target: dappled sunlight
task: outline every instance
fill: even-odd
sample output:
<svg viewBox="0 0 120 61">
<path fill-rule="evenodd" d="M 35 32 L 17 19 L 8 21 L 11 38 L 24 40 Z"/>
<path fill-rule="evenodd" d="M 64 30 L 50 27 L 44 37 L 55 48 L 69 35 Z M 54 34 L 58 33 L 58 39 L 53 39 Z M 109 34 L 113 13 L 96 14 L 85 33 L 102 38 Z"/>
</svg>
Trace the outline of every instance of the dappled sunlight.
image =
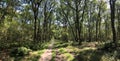
<svg viewBox="0 0 120 61">
<path fill-rule="evenodd" d="M 118 0 L 0 0 L 0 61 L 120 61 L 120 1 Z"/>
<path fill-rule="evenodd" d="M 89 50 L 96 50 L 98 48 L 90 47 L 85 47 L 83 49 L 79 49 L 82 51 Z"/>
<path fill-rule="evenodd" d="M 113 61 L 115 60 L 115 56 L 116 56 L 115 53 L 106 53 L 103 51 L 98 49 L 98 47 L 94 47 L 90 45 L 92 44 L 92 45 L 95 43 L 83 43 L 84 47 L 81 45 L 80 47 L 76 45 L 77 46 L 71 46 L 73 45 L 68 42 L 63 42 L 65 43 L 57 41 L 56 43 L 55 39 L 53 44 L 53 41 L 52 41 L 48 43 L 47 44 L 47 48 L 45 48 L 41 50 L 33 51 L 35 50 L 31 51 L 30 49 L 24 47 L 20 47 L 18 50 L 23 52 L 24 54 L 25 52 L 25 55 L 23 56 L 19 56 L 19 55 L 14 57 L 10 57 L 7 59 L 17 61 L 17 60 L 22 61 L 32 61 L 30 60 L 35 61 L 80 61 L 78 60 L 83 61 Z M 30 52 L 26 55 L 25 50 L 27 53 L 27 51 Z M 61 46 L 59 47 L 55 48 L 57 47 L 55 46 Z M 119 54 L 118 51 L 116 54 Z M 62 45 L 67 45 L 65 46 Z M 86 44 L 88 45 L 85 45 Z M 89 45 L 91 46 L 88 46 Z"/>
<path fill-rule="evenodd" d="M 44 53 L 43 53 L 38 61 L 50 61 L 52 58 L 52 50 L 48 49 L 47 50 L 46 49 Z"/>
</svg>

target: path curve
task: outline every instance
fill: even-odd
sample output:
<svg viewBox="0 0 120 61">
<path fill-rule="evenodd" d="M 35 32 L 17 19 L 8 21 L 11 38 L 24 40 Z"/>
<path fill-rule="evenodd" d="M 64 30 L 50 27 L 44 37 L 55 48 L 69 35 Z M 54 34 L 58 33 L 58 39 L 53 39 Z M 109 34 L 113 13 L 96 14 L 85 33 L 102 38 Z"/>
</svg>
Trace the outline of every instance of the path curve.
<svg viewBox="0 0 120 61">
<path fill-rule="evenodd" d="M 37 61 L 50 61 L 52 58 L 52 50 L 51 49 L 47 49 L 41 56 L 41 58 Z"/>
<path fill-rule="evenodd" d="M 52 57 L 52 50 L 54 42 L 54 40 L 53 38 L 49 46 L 48 45 L 48 50 L 47 48 L 43 54 L 42 54 L 40 59 L 37 61 L 51 61 Z"/>
</svg>

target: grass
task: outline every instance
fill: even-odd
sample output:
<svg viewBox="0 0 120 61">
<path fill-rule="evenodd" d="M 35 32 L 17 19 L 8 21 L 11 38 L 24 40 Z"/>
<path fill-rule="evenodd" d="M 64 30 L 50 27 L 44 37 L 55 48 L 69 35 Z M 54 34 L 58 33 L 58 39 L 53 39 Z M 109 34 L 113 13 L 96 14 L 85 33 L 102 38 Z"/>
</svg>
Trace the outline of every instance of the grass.
<svg viewBox="0 0 120 61">
<path fill-rule="evenodd" d="M 72 54 L 68 53 L 64 53 L 64 55 L 63 53 L 65 61 L 73 61 L 74 57 Z"/>
<path fill-rule="evenodd" d="M 58 53 L 62 54 L 67 52 L 68 51 L 64 48 L 61 48 L 57 50 L 60 52 Z"/>
<path fill-rule="evenodd" d="M 53 46 L 54 46 L 52 50 L 52 57 L 51 61 L 56 61 L 54 60 L 56 57 L 57 53 L 58 53 L 63 56 L 62 60 L 63 59 L 66 61 L 115 61 L 115 59 L 119 61 L 120 61 L 120 52 L 119 52 L 120 50 L 116 51 L 110 53 L 110 52 L 103 51 L 101 50 L 96 49 L 101 46 L 98 45 L 98 46 L 93 45 L 95 44 L 91 42 L 89 43 L 90 42 L 85 42 L 81 45 L 75 45 L 73 46 L 71 42 L 69 43 L 70 42 L 56 41 Z M 11 60 L 16 61 L 38 61 L 38 60 L 40 57 L 42 53 L 43 53 L 50 43 L 44 43 L 41 45 L 40 46 L 41 47 L 42 47 L 42 51 L 41 48 L 38 50 L 36 51 L 34 50 L 29 53 L 30 54 L 23 57 L 10 57 L 10 60 L 8 61 L 13 61 Z M 103 46 L 105 46 L 103 44 L 99 44 Z M 96 41 L 95 43 L 97 44 Z M 39 48 L 39 45 L 38 47 Z"/>
<path fill-rule="evenodd" d="M 14 57 L 13 61 L 14 60 L 15 61 L 19 61 L 17 60 L 22 61 L 38 61 L 38 60 L 42 54 L 42 52 L 43 54 L 45 50 L 41 50 L 37 51 L 33 51 L 29 53 L 29 55 L 22 57 Z"/>
<path fill-rule="evenodd" d="M 109 53 L 99 50 L 96 49 L 101 46 L 103 44 L 105 43 L 102 43 L 100 44 L 96 42 L 91 43 L 93 42 L 90 43 L 86 42 L 85 44 L 84 42 L 82 46 L 84 47 L 82 47 L 77 45 L 75 46 L 69 45 L 69 43 L 65 43 L 64 41 L 64 43 L 60 42 L 61 43 L 57 42 L 55 46 L 59 47 L 57 48 L 59 53 L 63 55 L 65 60 L 66 61 L 115 61 L 115 59 L 119 61 L 120 61 L 120 59 L 116 58 L 116 56 L 118 56 L 120 57 L 119 53 L 120 54 L 119 52 L 118 54 L 118 50 L 116 55 L 114 54 L 116 53 Z M 67 46 L 62 46 L 65 45 Z M 94 44 L 95 43 L 95 46 Z"/>
<path fill-rule="evenodd" d="M 32 51 L 28 53 L 30 54 L 23 56 L 17 56 L 11 57 L 9 54 L 5 55 L 1 53 L 0 54 L 0 58 L 1 56 L 0 60 L 2 57 L 6 57 L 5 58 L 1 60 L 6 61 L 38 61 L 38 60 L 42 54 L 43 54 L 45 50 L 40 50 L 36 51 Z"/>
<path fill-rule="evenodd" d="M 54 60 L 56 56 L 56 53 L 54 49 L 52 52 L 52 59 L 49 61 L 56 61 Z"/>
</svg>

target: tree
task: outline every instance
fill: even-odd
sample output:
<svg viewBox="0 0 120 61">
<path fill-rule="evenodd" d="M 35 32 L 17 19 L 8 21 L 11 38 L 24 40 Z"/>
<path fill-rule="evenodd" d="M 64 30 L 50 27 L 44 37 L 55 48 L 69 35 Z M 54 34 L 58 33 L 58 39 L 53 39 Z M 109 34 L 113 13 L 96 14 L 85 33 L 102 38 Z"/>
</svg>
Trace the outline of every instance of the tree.
<svg viewBox="0 0 120 61">
<path fill-rule="evenodd" d="M 120 5 L 119 1 L 116 5 L 117 11 L 116 9 L 117 17 L 117 39 L 120 40 Z"/>
<path fill-rule="evenodd" d="M 113 40 L 113 42 L 116 46 L 117 40 L 116 39 L 116 35 L 115 22 L 115 4 L 116 0 L 110 0 L 110 4 L 111 16 L 111 24 L 112 32 L 113 36 L 112 34 Z"/>
</svg>

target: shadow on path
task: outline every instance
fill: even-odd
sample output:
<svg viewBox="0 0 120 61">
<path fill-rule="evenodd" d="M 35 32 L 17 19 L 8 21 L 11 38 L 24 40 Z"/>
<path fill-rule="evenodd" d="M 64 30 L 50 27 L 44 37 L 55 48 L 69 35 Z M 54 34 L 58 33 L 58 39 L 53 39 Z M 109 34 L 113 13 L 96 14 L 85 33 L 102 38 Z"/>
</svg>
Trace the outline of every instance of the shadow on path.
<svg viewBox="0 0 120 61">
<path fill-rule="evenodd" d="M 54 42 L 54 38 L 52 41 L 51 39 L 50 46 L 49 44 L 48 49 L 46 49 L 44 53 L 43 53 L 38 61 L 50 61 L 52 58 L 52 50 Z"/>
<path fill-rule="evenodd" d="M 52 58 L 52 49 L 49 49 L 45 50 L 45 51 L 41 56 L 41 58 L 37 61 L 50 61 Z"/>
</svg>

